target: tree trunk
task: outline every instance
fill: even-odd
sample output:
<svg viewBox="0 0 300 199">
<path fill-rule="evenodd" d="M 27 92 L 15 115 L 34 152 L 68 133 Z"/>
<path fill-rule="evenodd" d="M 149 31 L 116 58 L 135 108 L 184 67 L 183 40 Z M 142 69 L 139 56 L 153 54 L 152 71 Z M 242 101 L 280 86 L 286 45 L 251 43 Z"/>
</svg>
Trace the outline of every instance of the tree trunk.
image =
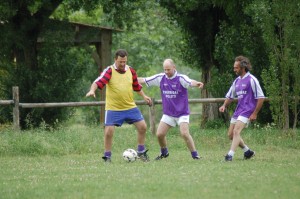
<svg viewBox="0 0 300 199">
<path fill-rule="evenodd" d="M 211 121 L 215 119 L 219 118 L 218 104 L 216 103 L 204 103 L 203 105 L 202 112 L 202 116 L 201 127 L 204 127 L 207 121 Z M 206 86 L 211 80 L 211 70 L 212 64 L 210 63 L 206 65 L 208 66 L 207 67 L 203 67 L 202 70 L 202 81 Z M 204 88 L 202 91 L 202 98 L 213 98 L 213 95 L 204 87 Z"/>
<path fill-rule="evenodd" d="M 23 65 L 27 67 L 32 71 L 34 71 L 38 69 L 37 52 L 37 47 L 36 49 L 37 42 L 33 42 L 28 45 L 26 45 L 27 41 L 25 44 L 23 43 L 20 45 L 23 47 L 19 48 L 15 47 L 14 50 L 14 56 L 17 66 Z M 37 38 L 38 37 L 34 38 L 37 39 Z M 18 43 L 17 45 L 19 45 Z"/>
<path fill-rule="evenodd" d="M 25 4 L 20 7 L 16 15 L 13 17 L 11 22 L 15 36 L 14 47 L 14 53 L 13 51 L 15 62 L 16 60 L 17 65 L 23 65 L 27 67 L 31 70 L 37 70 L 38 66 L 37 57 L 37 40 L 40 30 L 40 24 L 43 19 L 37 19 L 33 17 L 27 8 Z"/>
<path fill-rule="evenodd" d="M 283 117 L 282 126 L 283 124 L 283 129 L 289 129 L 289 98 L 287 89 L 286 89 L 288 85 L 288 79 L 287 81 L 288 75 L 285 71 L 287 69 L 283 68 L 285 66 L 282 66 L 282 98 L 282 103 Z"/>
<path fill-rule="evenodd" d="M 297 108 L 298 108 L 299 102 L 299 98 L 300 97 L 296 96 L 294 98 L 294 105 L 293 110 L 294 114 L 293 129 L 296 129 L 297 128 L 298 118 L 299 112 Z"/>
<path fill-rule="evenodd" d="M 283 105 L 282 103 L 283 111 L 283 118 L 284 116 L 283 121 L 283 128 L 285 129 L 289 129 L 289 110 L 288 99 L 285 98 L 287 97 L 283 97 Z"/>
</svg>

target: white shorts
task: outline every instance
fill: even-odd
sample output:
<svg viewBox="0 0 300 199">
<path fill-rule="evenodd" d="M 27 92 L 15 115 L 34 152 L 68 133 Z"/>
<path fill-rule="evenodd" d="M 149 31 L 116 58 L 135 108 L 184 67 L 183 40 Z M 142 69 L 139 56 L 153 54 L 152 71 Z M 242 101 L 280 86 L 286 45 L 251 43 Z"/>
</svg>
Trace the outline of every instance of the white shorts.
<svg viewBox="0 0 300 199">
<path fill-rule="evenodd" d="M 189 115 L 179 117 L 179 118 L 174 117 L 163 114 L 162 119 L 161 117 L 161 121 L 173 127 L 177 126 L 175 125 L 180 125 L 180 123 L 184 122 L 189 123 Z"/>
<path fill-rule="evenodd" d="M 246 124 L 249 124 L 250 121 L 248 120 L 250 119 L 243 116 L 238 116 L 238 118 L 237 119 L 233 118 L 232 117 L 230 123 L 235 124 L 238 120 Z"/>
</svg>

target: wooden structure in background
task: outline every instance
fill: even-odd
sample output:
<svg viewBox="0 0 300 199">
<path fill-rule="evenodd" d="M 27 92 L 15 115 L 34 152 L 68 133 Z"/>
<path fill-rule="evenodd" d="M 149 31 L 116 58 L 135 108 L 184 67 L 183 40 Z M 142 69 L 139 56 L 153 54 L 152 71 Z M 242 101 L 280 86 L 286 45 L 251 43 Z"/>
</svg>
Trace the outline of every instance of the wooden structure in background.
<svg viewBox="0 0 300 199">
<path fill-rule="evenodd" d="M 95 51 L 91 55 L 97 64 L 99 73 L 107 66 L 112 65 L 112 34 L 118 32 L 122 31 L 118 29 L 114 29 L 107 27 L 91 25 L 81 23 L 53 20 L 48 24 L 46 25 L 47 29 L 43 31 L 41 35 L 38 39 L 38 44 L 42 44 L 45 40 L 42 34 L 56 34 L 56 38 L 59 38 L 59 34 L 65 31 L 75 31 L 71 34 L 72 38 L 65 38 L 61 41 L 57 42 L 68 42 L 78 46 L 83 45 L 95 46 Z M 100 124 L 104 123 L 105 111 L 104 106 L 100 106 Z M 105 101 L 105 88 L 100 91 L 100 101 Z"/>
</svg>

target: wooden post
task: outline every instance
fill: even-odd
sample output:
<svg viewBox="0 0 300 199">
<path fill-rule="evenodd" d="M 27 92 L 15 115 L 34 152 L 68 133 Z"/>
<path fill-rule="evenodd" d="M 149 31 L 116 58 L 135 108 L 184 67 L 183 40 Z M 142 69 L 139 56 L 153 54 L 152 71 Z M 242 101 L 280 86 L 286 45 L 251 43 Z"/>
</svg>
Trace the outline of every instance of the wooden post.
<svg viewBox="0 0 300 199">
<path fill-rule="evenodd" d="M 15 130 L 20 130 L 20 121 L 19 104 L 19 87 L 15 86 L 12 91 L 13 91 L 13 99 L 14 103 L 13 114 L 13 122 L 14 126 L 13 124 Z"/>
<path fill-rule="evenodd" d="M 96 44 L 96 49 L 98 56 L 100 59 L 99 71 L 103 71 L 105 67 L 106 67 L 112 64 L 111 62 L 112 48 L 112 30 L 106 30 L 102 29 L 101 32 L 100 40 L 101 42 Z M 101 106 L 100 111 L 100 123 L 102 124 L 104 123 L 105 115 L 105 106 Z M 100 101 L 105 101 L 105 87 L 104 89 L 100 91 Z"/>
<path fill-rule="evenodd" d="M 155 109 L 155 98 L 152 98 L 152 106 L 149 107 L 149 115 L 150 131 L 151 131 L 154 136 L 155 134 L 156 128 L 156 124 Z"/>
</svg>

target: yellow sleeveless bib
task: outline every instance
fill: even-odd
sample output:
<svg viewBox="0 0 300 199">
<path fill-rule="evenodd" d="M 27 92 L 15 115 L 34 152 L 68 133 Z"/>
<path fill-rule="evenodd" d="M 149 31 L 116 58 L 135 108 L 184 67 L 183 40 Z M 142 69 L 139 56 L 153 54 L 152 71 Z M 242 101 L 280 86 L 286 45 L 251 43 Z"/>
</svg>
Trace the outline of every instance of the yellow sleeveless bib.
<svg viewBox="0 0 300 199">
<path fill-rule="evenodd" d="M 133 108 L 137 106 L 136 105 L 133 98 L 133 92 L 132 83 L 133 83 L 131 70 L 129 69 L 123 74 L 118 73 L 114 68 L 115 67 L 111 66 L 112 71 L 112 75 L 111 78 L 106 86 L 106 103 L 105 110 L 117 110 L 115 111 L 122 110 L 128 110 Z"/>
</svg>

